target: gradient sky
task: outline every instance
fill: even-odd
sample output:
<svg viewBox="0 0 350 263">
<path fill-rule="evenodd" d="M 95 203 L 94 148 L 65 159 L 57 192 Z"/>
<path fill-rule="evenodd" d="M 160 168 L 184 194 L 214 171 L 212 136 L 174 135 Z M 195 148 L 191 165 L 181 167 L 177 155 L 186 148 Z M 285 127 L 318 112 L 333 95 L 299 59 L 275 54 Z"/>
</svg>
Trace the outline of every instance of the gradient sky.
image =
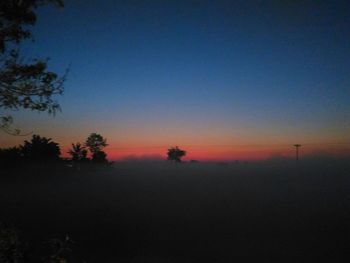
<svg viewBox="0 0 350 263">
<path fill-rule="evenodd" d="M 29 57 L 50 57 L 49 68 L 62 74 L 67 66 L 71 66 L 63 97 L 58 97 L 63 111 L 54 118 L 44 113 L 25 112 L 21 111 L 12 113 L 16 122 L 15 127 L 51 138 L 60 143 L 65 154 L 71 142 L 83 141 L 92 131 L 106 136 L 110 146 L 106 149 L 111 160 L 131 156 L 154 157 L 165 154 L 167 147 L 178 145 L 188 151 L 188 159 L 257 159 L 276 154 L 293 154 L 293 143 L 309 144 L 309 151 L 320 150 L 334 151 L 336 144 L 339 151 L 349 152 L 350 132 L 350 1 L 193 1 L 167 0 L 139 1 L 112 1 L 66 0 L 64 9 L 60 10 L 53 7 L 38 8 L 38 20 L 33 30 L 35 42 L 22 45 L 23 54 Z M 1 133 L 0 146 L 12 146 L 31 138 L 15 137 Z M 335 143 L 331 148 L 329 143 Z"/>
</svg>

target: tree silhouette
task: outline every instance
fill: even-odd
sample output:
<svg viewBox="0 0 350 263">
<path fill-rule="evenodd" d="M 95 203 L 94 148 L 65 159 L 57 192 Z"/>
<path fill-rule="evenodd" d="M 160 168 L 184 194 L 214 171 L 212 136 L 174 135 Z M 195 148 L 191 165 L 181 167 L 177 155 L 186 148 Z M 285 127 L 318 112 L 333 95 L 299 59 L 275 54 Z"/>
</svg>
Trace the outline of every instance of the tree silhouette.
<svg viewBox="0 0 350 263">
<path fill-rule="evenodd" d="M 24 158 L 28 160 L 35 161 L 55 161 L 59 160 L 60 152 L 60 148 L 58 143 L 52 141 L 51 138 L 40 137 L 39 135 L 33 135 L 31 141 L 25 141 L 23 146 L 20 146 L 21 151 Z"/>
<path fill-rule="evenodd" d="M 72 148 L 67 152 L 72 156 L 72 160 L 77 162 L 86 161 L 88 160 L 87 155 L 87 151 L 85 146 L 82 146 L 79 142 L 75 144 L 73 142 L 72 144 Z"/>
<path fill-rule="evenodd" d="M 99 134 L 95 133 L 91 133 L 89 137 L 87 139 L 85 143 L 85 146 L 88 147 L 89 150 L 92 156 L 92 161 L 97 162 L 105 162 L 107 161 L 105 152 L 102 151 L 102 149 L 108 145 L 105 138 Z"/>
<path fill-rule="evenodd" d="M 66 78 L 66 73 L 60 77 L 55 73 L 47 70 L 47 59 L 35 59 L 31 60 L 26 59 L 26 64 L 19 53 L 19 44 L 24 40 L 32 38 L 32 34 L 28 27 L 36 24 L 36 16 L 35 11 L 38 6 L 52 3 L 63 8 L 63 2 L 60 0 L 27 0 L 23 1 L 17 0 L 2 0 L 0 3 L 0 108 L 7 110 L 28 109 L 34 111 L 46 111 L 50 114 L 54 114 L 60 107 L 58 103 L 53 97 L 57 94 L 63 94 L 63 84 Z M 10 115 L 2 115 L 0 118 L 0 129 L 11 134 L 20 134 L 19 130 L 12 130 L 11 127 L 13 120 Z"/>
<path fill-rule="evenodd" d="M 186 155 L 186 151 L 182 150 L 177 146 L 173 147 L 169 148 L 167 154 L 168 155 L 167 159 L 173 161 L 178 162 L 176 163 L 181 162 L 181 158 Z"/>
</svg>

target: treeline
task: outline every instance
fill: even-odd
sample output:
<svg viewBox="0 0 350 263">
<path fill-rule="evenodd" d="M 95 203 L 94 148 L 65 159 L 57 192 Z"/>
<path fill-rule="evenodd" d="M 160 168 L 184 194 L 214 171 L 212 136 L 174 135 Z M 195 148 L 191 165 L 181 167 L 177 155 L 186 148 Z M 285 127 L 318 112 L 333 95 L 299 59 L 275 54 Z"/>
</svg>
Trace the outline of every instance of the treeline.
<svg viewBox="0 0 350 263">
<path fill-rule="evenodd" d="M 107 158 L 107 154 L 102 150 L 107 146 L 108 146 L 106 138 L 96 133 L 91 133 L 87 138 L 84 143 L 77 142 L 71 144 L 71 148 L 67 152 L 70 156 L 70 158 L 61 158 L 61 149 L 59 143 L 54 142 L 51 138 L 42 137 L 39 135 L 33 135 L 30 141 L 25 140 L 23 144 L 18 146 L 6 148 L 0 148 L 0 165 L 5 166 L 11 165 L 22 162 L 39 163 L 45 164 L 48 163 L 66 162 L 78 165 L 84 163 L 110 164 Z M 177 146 L 167 149 L 167 160 L 177 163 L 181 162 L 182 157 L 186 156 L 186 152 Z"/>
<path fill-rule="evenodd" d="M 23 162 L 40 163 L 54 163 L 66 161 L 74 163 L 91 163 L 108 164 L 107 154 L 103 150 L 107 145 L 108 147 L 107 141 L 104 137 L 96 133 L 91 133 L 83 144 L 79 143 L 72 143 L 72 148 L 67 152 L 72 158 L 65 159 L 61 158 L 61 149 L 59 143 L 54 142 L 51 138 L 42 137 L 39 135 L 33 135 L 30 141 L 25 140 L 23 144 L 18 146 L 6 148 L 0 148 L 0 163 L 2 166 L 11 165 Z"/>
</svg>

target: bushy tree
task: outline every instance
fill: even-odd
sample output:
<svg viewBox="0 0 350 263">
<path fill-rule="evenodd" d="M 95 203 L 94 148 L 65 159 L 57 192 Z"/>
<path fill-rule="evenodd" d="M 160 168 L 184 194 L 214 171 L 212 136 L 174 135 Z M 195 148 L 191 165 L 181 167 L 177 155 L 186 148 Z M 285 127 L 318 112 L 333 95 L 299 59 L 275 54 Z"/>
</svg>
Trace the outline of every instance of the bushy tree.
<svg viewBox="0 0 350 263">
<path fill-rule="evenodd" d="M 168 149 L 167 156 L 168 156 L 167 159 L 176 162 L 181 162 L 181 158 L 186 155 L 186 151 L 182 150 L 177 146 L 176 146 Z"/>
<path fill-rule="evenodd" d="M 96 153 L 102 151 L 103 148 L 107 146 L 108 146 L 107 141 L 104 137 L 99 134 L 95 133 L 91 133 L 87 139 L 85 143 L 85 146 L 88 147 L 91 153 Z"/>
<path fill-rule="evenodd" d="M 59 160 L 60 152 L 60 148 L 58 143 L 54 142 L 49 138 L 42 137 L 38 135 L 33 135 L 31 141 L 25 141 L 23 146 L 20 146 L 23 157 L 28 160 L 35 161 L 55 161 Z"/>
<path fill-rule="evenodd" d="M 55 73 L 47 70 L 47 59 L 23 59 L 19 52 L 19 44 L 24 40 L 33 38 L 29 27 L 36 24 L 36 16 L 35 11 L 39 6 L 52 3 L 62 7 L 64 3 L 60 0 L 1 0 L 0 3 L 0 108 L 6 110 L 28 109 L 34 111 L 46 111 L 51 114 L 55 114 L 56 111 L 61 109 L 58 103 L 54 98 L 55 95 L 63 93 L 63 84 L 67 75 L 59 76 Z M 11 125 L 13 120 L 11 116 L 2 115 L 0 118 L 0 129 L 11 134 L 18 134 L 19 130 L 12 130 Z"/>
<path fill-rule="evenodd" d="M 92 156 L 92 161 L 97 162 L 105 162 L 107 161 L 106 156 L 107 156 L 105 152 L 103 152 L 103 150 L 107 145 L 108 147 L 107 141 L 104 137 L 99 134 L 95 133 L 91 133 L 87 139 L 86 140 L 85 145 L 89 150 Z"/>
<path fill-rule="evenodd" d="M 85 146 L 82 146 L 79 142 L 75 144 L 73 142 L 72 144 L 72 148 L 67 152 L 72 156 L 72 160 L 77 162 L 88 161 L 87 154 L 87 150 Z"/>
</svg>

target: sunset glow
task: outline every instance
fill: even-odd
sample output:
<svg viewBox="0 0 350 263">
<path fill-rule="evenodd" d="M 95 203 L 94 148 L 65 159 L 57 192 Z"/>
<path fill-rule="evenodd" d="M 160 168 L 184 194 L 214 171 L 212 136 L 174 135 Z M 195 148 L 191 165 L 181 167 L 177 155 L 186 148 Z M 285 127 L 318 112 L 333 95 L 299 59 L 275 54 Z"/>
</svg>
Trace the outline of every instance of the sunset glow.
<svg viewBox="0 0 350 263">
<path fill-rule="evenodd" d="M 186 160 L 250 160 L 265 159 L 274 156 L 294 156 L 293 144 L 309 145 L 302 148 L 303 155 L 310 155 L 319 152 L 339 155 L 350 154 L 350 84 L 349 17 L 341 8 L 333 14 L 327 6 L 310 4 L 303 7 L 297 4 L 270 3 L 263 6 L 232 1 L 200 1 L 196 4 L 180 1 L 181 3 L 157 1 L 151 4 L 113 1 L 102 1 L 96 6 L 93 2 L 77 1 L 67 1 L 65 8 L 59 11 L 53 8 L 45 7 L 38 9 L 38 20 L 33 30 L 36 42 L 24 42 L 23 51 L 26 56 L 50 57 L 49 66 L 59 73 L 70 67 L 63 96 L 56 96 L 63 110 L 54 117 L 24 110 L 4 112 L 14 116 L 14 128 L 51 138 L 62 146 L 62 156 L 68 157 L 66 153 L 72 143 L 83 142 L 92 131 L 103 135 L 110 145 L 105 149 L 111 160 L 139 158 L 151 159 L 165 158 L 166 149 L 176 145 L 187 151 Z M 0 148 L 18 145 L 31 137 L 16 137 L 2 133 L 0 137 Z M 300 14 L 297 20 L 294 14 Z"/>
</svg>

